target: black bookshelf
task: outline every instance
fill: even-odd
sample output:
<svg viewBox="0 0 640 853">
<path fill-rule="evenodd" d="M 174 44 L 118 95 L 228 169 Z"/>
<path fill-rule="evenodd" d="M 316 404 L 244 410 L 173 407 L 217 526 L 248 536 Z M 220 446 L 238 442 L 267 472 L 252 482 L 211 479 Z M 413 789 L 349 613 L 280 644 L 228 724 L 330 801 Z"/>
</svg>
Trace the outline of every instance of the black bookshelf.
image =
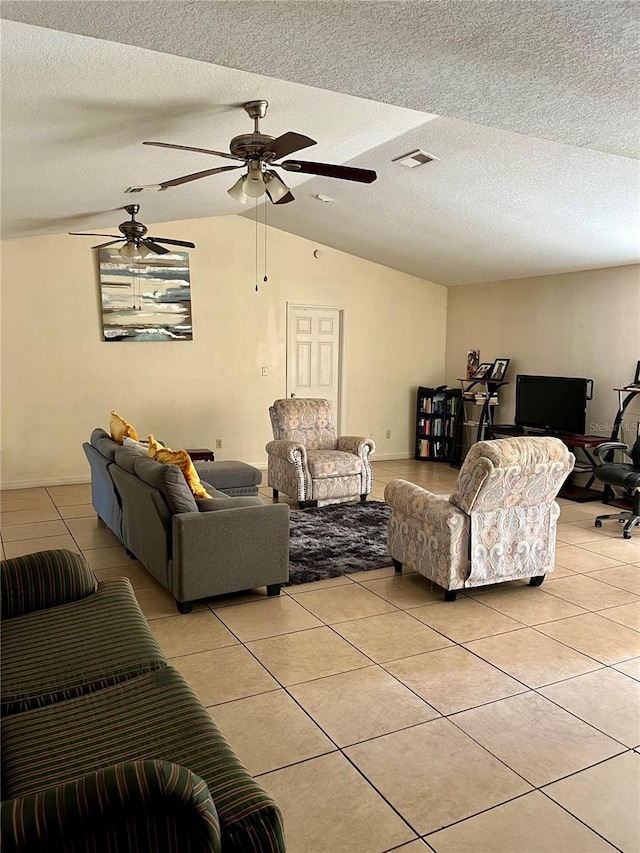
<svg viewBox="0 0 640 853">
<path fill-rule="evenodd" d="M 445 386 L 438 388 L 432 388 L 420 386 L 417 391 L 416 423 L 415 434 L 415 460 L 442 462 L 451 462 L 455 436 L 455 427 L 462 400 L 462 392 L 458 389 L 450 389 Z"/>
</svg>

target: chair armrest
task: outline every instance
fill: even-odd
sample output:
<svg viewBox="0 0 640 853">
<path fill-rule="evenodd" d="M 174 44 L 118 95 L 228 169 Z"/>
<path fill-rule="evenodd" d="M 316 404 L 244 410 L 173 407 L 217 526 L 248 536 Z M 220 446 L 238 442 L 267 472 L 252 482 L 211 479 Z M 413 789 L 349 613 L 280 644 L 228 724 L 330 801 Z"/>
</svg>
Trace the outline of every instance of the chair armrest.
<svg viewBox="0 0 640 853">
<path fill-rule="evenodd" d="M 593 451 L 595 457 L 603 463 L 602 455 L 614 451 L 621 451 L 626 456 L 631 459 L 630 447 L 624 443 L 618 442 L 606 442 L 599 445 Z"/>
<path fill-rule="evenodd" d="M 68 603 L 85 597 L 97 591 L 97 580 L 84 559 L 80 554 L 67 550 L 48 550 L 6 560 L 0 563 L 2 605 L 1 610 L 2 618 L 11 618 L 35 611 Z"/>
<path fill-rule="evenodd" d="M 294 464 L 298 462 L 306 467 L 307 461 L 306 447 L 303 444 L 283 439 L 278 439 L 268 442 L 265 448 L 268 454 L 276 456 Z"/>
<path fill-rule="evenodd" d="M 242 506 L 210 512 L 175 513 L 172 520 L 172 562 L 170 590 L 178 601 L 187 601 L 270 584 L 283 583 L 288 580 L 289 533 L 289 505 L 281 504 Z"/>
<path fill-rule="evenodd" d="M 1 817 L 3 848 L 6 852 L 68 849 L 81 850 L 108 849 L 155 850 L 158 837 L 167 842 L 166 850 L 178 853 L 186 831 L 198 839 L 198 849 L 221 851 L 219 818 L 207 784 L 188 768 L 165 761 L 148 759 L 116 765 L 93 772 L 65 784 L 45 789 L 35 794 L 4 801 L 1 808 Z M 171 838 L 176 839 L 177 847 L 170 843 Z"/>
<path fill-rule="evenodd" d="M 462 510 L 450 503 L 447 499 L 432 493 L 406 480 L 398 479 L 389 482 L 385 487 L 384 496 L 384 501 L 403 515 L 412 517 L 420 521 L 424 521 L 426 514 L 436 514 L 445 522 L 459 514 L 466 515 Z"/>
<path fill-rule="evenodd" d="M 358 436 L 340 436 L 337 440 L 337 449 L 341 451 L 353 453 L 363 458 L 365 455 L 369 455 L 375 452 L 375 444 L 372 439 Z"/>
</svg>

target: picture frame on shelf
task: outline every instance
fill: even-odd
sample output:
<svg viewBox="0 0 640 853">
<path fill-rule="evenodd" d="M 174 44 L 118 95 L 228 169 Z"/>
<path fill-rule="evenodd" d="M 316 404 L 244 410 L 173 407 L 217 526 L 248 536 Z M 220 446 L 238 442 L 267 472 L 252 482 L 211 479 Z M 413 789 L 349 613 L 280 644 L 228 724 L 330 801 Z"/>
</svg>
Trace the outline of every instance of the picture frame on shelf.
<svg viewBox="0 0 640 853">
<path fill-rule="evenodd" d="M 477 350 L 471 350 L 467 352 L 467 359 L 466 378 L 471 379 L 474 373 L 478 367 L 480 363 L 480 351 L 476 349 Z"/>
<path fill-rule="evenodd" d="M 507 358 L 497 358 L 493 364 L 488 378 L 492 381 L 499 382 L 504 381 L 510 360 Z"/>
<path fill-rule="evenodd" d="M 484 379 L 488 378 L 491 372 L 494 367 L 494 363 L 480 363 L 477 367 L 475 371 L 469 379 L 476 380 Z"/>
</svg>

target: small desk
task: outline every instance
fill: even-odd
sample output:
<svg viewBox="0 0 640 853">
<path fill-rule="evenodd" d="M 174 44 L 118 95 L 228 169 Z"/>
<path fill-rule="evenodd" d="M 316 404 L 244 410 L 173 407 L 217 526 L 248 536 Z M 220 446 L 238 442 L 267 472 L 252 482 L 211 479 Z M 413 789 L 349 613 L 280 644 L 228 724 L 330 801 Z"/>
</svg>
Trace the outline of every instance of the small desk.
<svg viewBox="0 0 640 853">
<path fill-rule="evenodd" d="M 215 461 L 214 453 L 213 450 L 206 448 L 199 448 L 195 449 L 187 449 L 187 452 L 193 461 Z"/>
<path fill-rule="evenodd" d="M 587 460 L 588 464 L 576 465 L 574 472 L 591 474 L 585 486 L 577 486 L 566 480 L 560 492 L 560 496 L 577 502 L 602 501 L 604 493 L 590 488 L 595 478 L 594 471 L 598 463 L 589 450 L 607 441 L 607 437 L 580 434 L 558 436 L 573 453 L 580 449 Z"/>
</svg>

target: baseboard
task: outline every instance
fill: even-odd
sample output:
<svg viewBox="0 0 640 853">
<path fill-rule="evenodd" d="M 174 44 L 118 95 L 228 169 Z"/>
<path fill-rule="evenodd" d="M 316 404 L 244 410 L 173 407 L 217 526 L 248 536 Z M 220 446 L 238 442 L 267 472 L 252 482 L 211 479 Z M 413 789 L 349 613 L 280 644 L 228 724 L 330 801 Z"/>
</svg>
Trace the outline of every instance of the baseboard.
<svg viewBox="0 0 640 853">
<path fill-rule="evenodd" d="M 26 480 L 18 482 L 6 481 L 2 481 L 0 485 L 3 490 L 12 490 L 64 485 L 74 485 L 89 484 L 91 481 L 90 475 L 79 476 L 62 478 L 61 477 L 32 480 Z"/>
<path fill-rule="evenodd" d="M 411 453 L 402 453 L 384 454 L 380 454 L 376 451 L 370 458 L 370 462 L 374 463 L 378 461 L 389 461 L 409 459 L 414 459 L 414 455 Z"/>
</svg>

